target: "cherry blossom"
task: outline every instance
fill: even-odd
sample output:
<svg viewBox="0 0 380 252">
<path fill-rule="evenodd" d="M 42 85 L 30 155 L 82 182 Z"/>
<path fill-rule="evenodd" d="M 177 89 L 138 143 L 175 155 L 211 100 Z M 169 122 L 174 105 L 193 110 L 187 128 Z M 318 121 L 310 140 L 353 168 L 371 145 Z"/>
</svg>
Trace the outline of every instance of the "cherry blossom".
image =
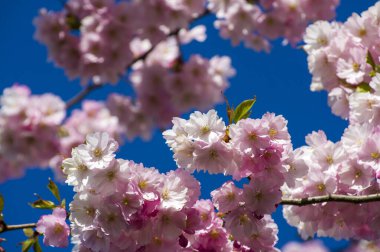
<svg viewBox="0 0 380 252">
<path fill-rule="evenodd" d="M 60 207 L 54 209 L 52 215 L 43 215 L 37 223 L 36 231 L 44 235 L 43 243 L 48 246 L 59 247 L 66 247 L 68 244 L 68 239 L 70 232 L 69 226 L 66 223 L 66 211 Z"/>
<path fill-rule="evenodd" d="M 25 168 L 34 166 L 47 167 L 50 159 L 59 152 L 60 146 L 59 134 L 60 130 L 60 126 L 65 116 L 65 105 L 61 99 L 53 94 L 33 95 L 27 86 L 15 84 L 13 86 L 5 89 L 4 90 L 0 100 L 1 104 L 0 115 L 0 139 L 1 144 L 0 151 L 0 161 L 1 165 L 0 174 L 0 180 L 2 181 L 23 175 Z"/>
</svg>

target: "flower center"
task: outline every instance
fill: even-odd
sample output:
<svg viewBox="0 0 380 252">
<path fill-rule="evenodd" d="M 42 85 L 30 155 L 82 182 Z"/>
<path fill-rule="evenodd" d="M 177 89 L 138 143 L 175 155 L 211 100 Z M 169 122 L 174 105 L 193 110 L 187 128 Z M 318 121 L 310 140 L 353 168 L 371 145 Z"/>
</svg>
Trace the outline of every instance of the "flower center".
<svg viewBox="0 0 380 252">
<path fill-rule="evenodd" d="M 162 194 L 162 199 L 166 201 L 169 200 L 169 191 L 166 189 L 165 189 Z"/>
<path fill-rule="evenodd" d="M 138 184 L 139 188 L 141 189 L 145 189 L 147 186 L 147 182 L 145 180 L 141 180 Z"/>
<path fill-rule="evenodd" d="M 246 215 L 248 214 L 242 214 L 244 215 L 240 215 L 239 220 L 239 224 L 242 225 L 248 222 L 249 220 L 248 216 Z"/>
<path fill-rule="evenodd" d="M 88 170 L 87 166 L 83 164 L 81 164 L 78 166 L 78 170 L 82 172 L 84 172 Z"/>
<path fill-rule="evenodd" d="M 233 201 L 235 198 L 235 194 L 232 192 L 228 192 L 227 195 L 227 200 L 229 201 Z"/>
<path fill-rule="evenodd" d="M 129 200 L 126 196 L 123 200 L 123 204 L 127 206 L 129 204 Z"/>
<path fill-rule="evenodd" d="M 63 232 L 63 226 L 61 224 L 57 223 L 56 223 L 54 227 L 54 232 L 55 234 L 59 234 Z"/>
<path fill-rule="evenodd" d="M 276 129 L 272 128 L 269 130 L 269 135 L 272 139 L 273 138 L 278 134 L 278 131 Z"/>
<path fill-rule="evenodd" d="M 218 154 L 216 150 L 210 150 L 209 155 L 209 156 L 211 159 L 215 159 L 218 158 Z"/>
<path fill-rule="evenodd" d="M 219 236 L 219 231 L 215 229 L 212 229 L 210 232 L 210 237 L 213 239 L 217 239 Z"/>
<path fill-rule="evenodd" d="M 362 176 L 362 172 L 359 170 L 358 169 L 355 173 L 355 178 L 357 179 L 361 177 Z"/>
<path fill-rule="evenodd" d="M 257 192 L 255 196 L 258 201 L 260 201 L 263 197 L 262 193 L 261 192 Z"/>
<path fill-rule="evenodd" d="M 202 127 L 201 128 L 201 134 L 204 135 L 210 132 L 210 128 L 208 126 L 204 126 Z"/>
<path fill-rule="evenodd" d="M 363 28 L 359 30 L 358 34 L 361 38 L 362 37 L 366 36 L 367 32 L 366 29 Z"/>
<path fill-rule="evenodd" d="M 257 140 L 257 136 L 256 133 L 252 132 L 251 133 L 250 132 L 248 136 L 249 140 L 256 141 Z"/>
<path fill-rule="evenodd" d="M 93 152 L 94 156 L 97 158 L 103 157 L 102 156 L 102 150 L 101 149 L 97 147 L 97 149 L 96 147 L 94 151 Z"/>
<path fill-rule="evenodd" d="M 86 214 L 92 217 L 96 216 L 95 215 L 95 209 L 91 207 L 89 207 L 85 209 Z"/>
<path fill-rule="evenodd" d="M 379 158 L 380 160 L 380 153 L 378 152 L 372 152 L 371 155 L 372 159 L 378 160 Z"/>
<path fill-rule="evenodd" d="M 317 187 L 318 191 L 323 192 L 325 191 L 326 187 L 323 183 L 321 183 L 317 185 Z"/>
<path fill-rule="evenodd" d="M 162 223 L 168 225 L 166 224 L 170 224 L 170 220 L 169 216 L 165 215 L 164 214 L 161 218 Z"/>
<path fill-rule="evenodd" d="M 322 46 L 326 46 L 328 43 L 327 39 L 322 37 L 317 39 L 317 43 Z"/>
<path fill-rule="evenodd" d="M 326 158 L 326 162 L 330 165 L 332 165 L 334 161 L 332 156 L 330 155 L 329 154 Z"/>
<path fill-rule="evenodd" d="M 356 72 L 358 72 L 360 69 L 360 65 L 357 63 L 353 63 L 352 68 L 353 66 L 353 71 Z"/>
<path fill-rule="evenodd" d="M 107 172 L 106 176 L 109 181 L 115 180 L 113 179 L 117 176 L 116 175 L 115 171 L 111 171 Z"/>
<path fill-rule="evenodd" d="M 206 221 L 210 218 L 209 217 L 207 213 L 203 213 L 200 215 L 201 219 L 201 220 Z"/>
<path fill-rule="evenodd" d="M 162 240 L 158 237 L 156 235 L 153 239 L 153 242 L 158 245 L 161 245 L 162 244 Z"/>
</svg>

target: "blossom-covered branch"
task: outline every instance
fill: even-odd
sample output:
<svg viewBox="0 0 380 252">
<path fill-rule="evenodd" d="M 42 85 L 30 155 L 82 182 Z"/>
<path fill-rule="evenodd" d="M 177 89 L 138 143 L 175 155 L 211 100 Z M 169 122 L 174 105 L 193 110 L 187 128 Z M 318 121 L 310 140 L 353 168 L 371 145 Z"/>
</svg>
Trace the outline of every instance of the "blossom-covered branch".
<svg viewBox="0 0 380 252">
<path fill-rule="evenodd" d="M 72 98 L 66 102 L 66 108 L 68 109 L 72 107 L 74 105 L 78 103 L 83 99 L 91 92 L 104 86 L 106 84 L 97 84 L 99 85 L 93 84 L 89 84 L 91 85 L 88 85 L 82 90 Z M 127 65 L 127 69 L 128 69 L 137 62 L 141 60 L 145 60 L 151 52 L 155 49 L 158 44 L 154 44 L 151 48 L 141 55 L 137 57 L 136 57 Z M 195 18 L 189 23 L 191 23 L 210 14 L 210 11 L 206 9 L 202 14 Z M 182 29 L 176 29 L 169 33 L 167 37 L 175 36 L 179 36 L 178 35 L 181 30 Z"/>
<path fill-rule="evenodd" d="M 282 199 L 281 204 L 284 205 L 291 205 L 302 206 L 327 202 L 343 202 L 357 204 L 367 203 L 371 202 L 380 201 L 380 194 L 374 194 L 359 196 L 347 195 L 329 194 L 331 195 L 318 196 L 306 198 L 296 199 Z"/>
</svg>

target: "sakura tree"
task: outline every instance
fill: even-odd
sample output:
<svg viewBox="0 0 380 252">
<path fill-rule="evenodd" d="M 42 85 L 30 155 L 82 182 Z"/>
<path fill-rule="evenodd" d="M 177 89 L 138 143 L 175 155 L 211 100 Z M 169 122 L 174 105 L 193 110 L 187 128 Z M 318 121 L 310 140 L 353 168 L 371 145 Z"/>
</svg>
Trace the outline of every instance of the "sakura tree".
<svg viewBox="0 0 380 252">
<path fill-rule="evenodd" d="M 12 75 L 12 81 L 4 87 L 0 100 L 0 187 L 3 195 L 0 199 L 0 232 L 5 237 L 0 250 L 19 250 L 50 251 L 68 248 L 73 251 L 245 251 L 329 251 L 321 241 L 285 243 L 292 239 L 323 237 L 350 240 L 343 244 L 345 251 L 378 251 L 380 216 L 378 209 L 380 203 L 379 173 L 380 151 L 380 55 L 379 45 L 380 3 L 359 3 L 353 14 L 337 9 L 339 1 L 286 0 L 234 1 L 202 0 L 69 0 L 46 4 L 33 3 L 25 19 L 34 23 L 28 38 L 34 37 L 33 48 L 24 55 L 26 64 L 29 59 L 50 60 L 42 76 L 38 65 L 30 73 L 44 85 L 34 85 L 20 75 Z M 306 90 L 309 83 L 311 91 L 327 90 L 327 98 Z M 48 86 L 49 82 L 58 80 L 60 84 Z M 26 169 L 47 167 L 44 171 Z M 49 80 L 49 72 L 58 75 Z M 7 57 L 16 51 L 6 51 Z"/>
</svg>

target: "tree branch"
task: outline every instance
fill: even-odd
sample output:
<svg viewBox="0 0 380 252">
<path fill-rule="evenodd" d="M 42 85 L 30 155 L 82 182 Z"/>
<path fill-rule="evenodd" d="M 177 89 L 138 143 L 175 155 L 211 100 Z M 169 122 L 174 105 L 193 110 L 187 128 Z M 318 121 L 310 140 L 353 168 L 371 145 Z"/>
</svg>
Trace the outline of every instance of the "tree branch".
<svg viewBox="0 0 380 252">
<path fill-rule="evenodd" d="M 304 206 L 314 204 L 318 204 L 326 202 L 343 202 L 356 204 L 367 203 L 371 202 L 380 201 L 380 193 L 376 194 L 373 194 L 361 196 L 342 195 L 332 194 L 328 195 L 311 197 L 307 198 L 297 199 L 282 199 L 281 203 L 279 203 L 283 205 L 287 205 Z"/>
<path fill-rule="evenodd" d="M 77 103 L 78 103 L 94 90 L 98 89 L 104 86 L 106 84 L 92 84 L 88 85 L 82 90 L 72 98 L 66 102 L 66 109 L 68 109 L 75 105 Z M 128 64 L 126 68 L 128 69 L 129 68 L 138 61 L 143 60 L 145 60 L 150 53 L 154 50 L 158 43 L 154 45 L 148 50 L 143 54 L 135 58 Z M 210 14 L 210 12 L 208 9 L 204 9 L 206 10 L 201 14 L 190 21 L 189 24 L 206 16 Z M 167 38 L 178 34 L 180 30 L 180 28 L 179 28 L 167 34 Z"/>
<path fill-rule="evenodd" d="M 66 109 L 68 109 L 75 105 L 75 104 L 79 102 L 85 97 L 92 91 L 96 89 L 102 88 L 101 87 L 105 84 L 101 84 L 95 85 L 96 84 L 92 84 L 87 86 L 72 98 L 66 102 Z"/>
<path fill-rule="evenodd" d="M 36 223 L 30 223 L 26 224 L 10 225 L 4 225 L 1 230 L 1 227 L 0 229 L 0 233 L 4 233 L 4 232 L 16 230 L 28 228 L 34 228 L 36 227 Z"/>
</svg>

